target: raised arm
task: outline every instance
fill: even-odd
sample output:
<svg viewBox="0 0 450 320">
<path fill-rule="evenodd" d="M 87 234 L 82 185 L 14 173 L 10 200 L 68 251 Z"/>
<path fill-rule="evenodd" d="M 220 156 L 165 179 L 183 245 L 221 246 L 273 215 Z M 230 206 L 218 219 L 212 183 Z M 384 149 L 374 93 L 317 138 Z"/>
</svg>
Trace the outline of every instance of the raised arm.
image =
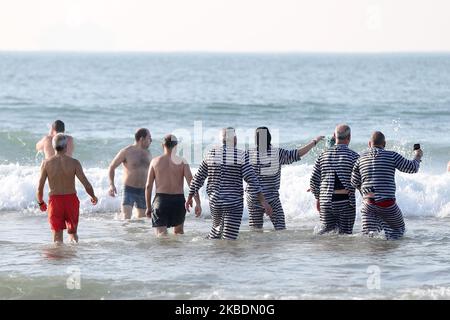
<svg viewBox="0 0 450 320">
<path fill-rule="evenodd" d="M 44 150 L 44 144 L 47 137 L 45 135 L 43 138 L 36 143 L 36 151 L 38 151 L 39 152 Z"/>
<path fill-rule="evenodd" d="M 316 146 L 318 142 L 319 142 L 325 138 L 324 136 L 318 136 L 309 143 L 306 145 L 298 149 L 297 148 L 298 156 L 298 157 L 302 157 L 308 153 L 312 148 Z"/>
<path fill-rule="evenodd" d="M 154 163 L 155 162 L 151 161 L 148 172 L 147 180 L 146 184 L 145 195 L 147 208 L 146 213 L 147 217 L 151 218 L 152 214 L 152 210 L 151 199 L 154 181 L 155 181 L 155 176 Z"/>
<path fill-rule="evenodd" d="M 73 160 L 76 161 L 75 166 L 76 170 L 75 172 L 76 176 L 80 182 L 81 182 L 89 196 L 91 197 L 91 201 L 94 205 L 97 204 L 98 200 L 95 194 L 92 186 L 85 175 L 81 165 L 79 161 L 77 160 Z"/>
<path fill-rule="evenodd" d="M 110 186 L 109 191 L 109 195 L 114 198 L 117 193 L 117 192 L 114 181 L 115 177 L 115 169 L 123 163 L 126 159 L 125 154 L 125 150 L 121 150 L 116 156 L 111 163 L 109 167 L 109 182 Z"/>
<path fill-rule="evenodd" d="M 409 173 L 416 173 L 419 171 L 421 158 L 423 153 L 422 154 L 422 150 L 417 150 L 415 156 L 414 160 L 409 160 L 405 158 L 399 154 L 395 152 L 392 153 L 396 169 L 397 169 L 402 172 Z"/>
<path fill-rule="evenodd" d="M 43 199 L 43 195 L 45 183 L 47 178 L 46 163 L 44 160 L 41 166 L 41 170 L 39 182 L 37 192 L 37 199 L 39 204 L 42 211 L 46 211 L 46 208 L 45 203 Z"/>
</svg>

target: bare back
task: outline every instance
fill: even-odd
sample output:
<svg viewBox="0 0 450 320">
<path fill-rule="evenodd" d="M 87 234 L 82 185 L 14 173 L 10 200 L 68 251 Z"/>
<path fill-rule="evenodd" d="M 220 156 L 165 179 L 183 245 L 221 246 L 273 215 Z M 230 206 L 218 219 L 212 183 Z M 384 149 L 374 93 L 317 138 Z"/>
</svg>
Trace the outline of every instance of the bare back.
<svg viewBox="0 0 450 320">
<path fill-rule="evenodd" d="M 57 195 L 72 194 L 76 193 L 75 184 L 75 178 L 77 173 L 77 169 L 79 162 L 71 157 L 64 155 L 56 155 L 51 157 L 43 163 L 44 168 L 47 174 L 50 190 L 49 195 Z"/>
<path fill-rule="evenodd" d="M 186 174 L 186 170 L 189 170 L 189 175 L 190 173 L 189 165 L 181 158 L 176 156 L 172 156 L 176 161 L 172 160 L 170 155 L 165 154 L 154 159 L 151 164 L 151 170 L 154 170 L 156 189 L 156 193 L 175 194 L 184 194 L 184 179 Z"/>
<path fill-rule="evenodd" d="M 124 154 L 123 164 L 124 168 L 124 172 L 123 181 L 125 185 L 132 187 L 141 188 L 145 187 L 148 170 L 151 158 L 149 151 L 143 149 L 136 146 L 129 146 L 123 150 Z"/>
<path fill-rule="evenodd" d="M 39 151 L 43 151 L 44 153 L 45 159 L 48 159 L 55 155 L 55 152 L 52 145 L 52 141 L 53 137 L 51 135 L 47 135 L 40 140 L 37 145 L 37 150 Z M 73 138 L 74 137 L 68 136 L 67 137 L 68 141 L 67 142 L 67 148 L 66 155 L 70 157 L 72 157 L 74 149 Z"/>
</svg>

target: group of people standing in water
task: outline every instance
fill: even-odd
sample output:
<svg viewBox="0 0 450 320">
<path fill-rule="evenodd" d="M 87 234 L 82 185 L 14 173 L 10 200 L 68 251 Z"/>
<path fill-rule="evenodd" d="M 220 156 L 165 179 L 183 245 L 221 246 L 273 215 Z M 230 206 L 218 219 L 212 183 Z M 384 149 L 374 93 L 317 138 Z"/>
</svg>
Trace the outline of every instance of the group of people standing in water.
<svg viewBox="0 0 450 320">
<path fill-rule="evenodd" d="M 135 143 L 119 151 L 109 166 L 109 195 L 114 197 L 118 194 L 115 182 L 115 170 L 122 164 L 124 168 L 121 213 L 123 219 L 131 219 L 134 207 L 138 217 L 149 217 L 158 236 L 165 235 L 172 226 L 175 234 L 183 234 L 186 211 L 190 212 L 195 202 L 194 212 L 198 218 L 202 211 L 199 193 L 206 179 L 212 223 L 208 238 L 237 240 L 242 219 L 244 203 L 244 181 L 246 182 L 245 197 L 248 207 L 250 228 L 256 230 L 263 228 L 264 214 L 268 215 L 276 231 L 286 229 L 285 217 L 279 193 L 282 166 L 297 162 L 325 137 L 319 136 L 301 148 L 289 150 L 272 146 L 270 130 L 266 127 L 258 127 L 255 132 L 255 147 L 245 150 L 237 149 L 237 137 L 234 128 L 225 128 L 220 131 L 221 144 L 208 151 L 194 176 L 187 161 L 176 154 L 178 139 L 169 133 L 162 141 L 163 155 L 153 158 L 148 150 L 152 140 L 149 129 L 141 128 L 135 132 Z M 342 234 L 352 234 L 356 215 L 355 192 L 360 192 L 363 199 L 361 212 L 362 232 L 370 236 L 383 231 L 388 240 L 398 239 L 403 236 L 405 229 L 402 213 L 395 200 L 395 170 L 410 173 L 418 172 L 423 154 L 421 149 L 414 150 L 414 158 L 410 161 L 394 151 L 387 151 L 385 136 L 379 131 L 374 132 L 369 141 L 369 148 L 360 155 L 349 148 L 351 132 L 349 125 L 337 125 L 334 134 L 335 144 L 322 153 L 315 162 L 310 181 L 310 191 L 315 196 L 321 224 L 319 234 L 334 232 Z M 46 159 L 42 163 L 37 196 L 40 209 L 47 212 L 55 243 L 63 241 L 63 230 L 67 229 L 71 241 L 78 241 L 77 230 L 79 214 L 79 204 L 75 187 L 75 176 L 83 184 L 94 206 L 98 200 L 79 162 L 72 158 L 74 147 L 73 138 L 65 134 L 64 122 L 57 120 L 52 126 L 51 132 L 36 145 L 37 151 L 44 151 Z M 44 202 L 43 191 L 47 178 L 49 182 L 49 206 Z M 187 200 L 184 193 L 184 180 L 190 188 Z M 155 197 L 151 199 L 155 185 Z"/>
</svg>

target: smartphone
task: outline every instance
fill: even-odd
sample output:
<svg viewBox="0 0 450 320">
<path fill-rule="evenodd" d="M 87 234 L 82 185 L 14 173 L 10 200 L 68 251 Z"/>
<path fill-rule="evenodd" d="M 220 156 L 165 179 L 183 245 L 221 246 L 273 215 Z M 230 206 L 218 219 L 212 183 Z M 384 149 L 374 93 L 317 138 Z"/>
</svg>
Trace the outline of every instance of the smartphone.
<svg viewBox="0 0 450 320">
<path fill-rule="evenodd" d="M 420 144 L 414 144 L 413 150 L 419 150 L 421 148 Z"/>
</svg>

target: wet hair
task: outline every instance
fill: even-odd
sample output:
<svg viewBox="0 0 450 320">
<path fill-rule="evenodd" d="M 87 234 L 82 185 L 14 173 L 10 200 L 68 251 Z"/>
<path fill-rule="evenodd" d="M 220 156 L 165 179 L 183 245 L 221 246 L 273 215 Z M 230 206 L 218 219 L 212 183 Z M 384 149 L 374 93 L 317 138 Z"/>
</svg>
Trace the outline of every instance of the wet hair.
<svg viewBox="0 0 450 320">
<path fill-rule="evenodd" d="M 256 145 L 258 150 L 264 151 L 268 151 L 271 146 L 271 135 L 269 129 L 266 127 L 258 127 L 255 131 L 255 143 Z"/>
<path fill-rule="evenodd" d="M 52 145 L 55 150 L 59 152 L 64 150 L 67 146 L 67 136 L 62 133 L 59 133 L 53 137 L 52 141 Z"/>
<path fill-rule="evenodd" d="M 65 131 L 65 126 L 64 122 L 60 120 L 57 120 L 52 124 L 52 128 L 55 132 L 60 133 L 64 133 Z"/>
<path fill-rule="evenodd" d="M 385 137 L 383 133 L 379 131 L 376 131 L 372 133 L 371 140 L 372 144 L 376 146 L 382 146 L 385 142 Z"/>
<path fill-rule="evenodd" d="M 145 138 L 147 137 L 149 133 L 148 129 L 144 128 L 141 128 L 137 130 L 135 134 L 135 141 L 138 142 L 141 138 Z"/>
<path fill-rule="evenodd" d="M 168 134 L 163 139 L 163 145 L 169 149 L 173 149 L 178 143 L 178 141 L 176 137 L 174 135 Z"/>
</svg>

